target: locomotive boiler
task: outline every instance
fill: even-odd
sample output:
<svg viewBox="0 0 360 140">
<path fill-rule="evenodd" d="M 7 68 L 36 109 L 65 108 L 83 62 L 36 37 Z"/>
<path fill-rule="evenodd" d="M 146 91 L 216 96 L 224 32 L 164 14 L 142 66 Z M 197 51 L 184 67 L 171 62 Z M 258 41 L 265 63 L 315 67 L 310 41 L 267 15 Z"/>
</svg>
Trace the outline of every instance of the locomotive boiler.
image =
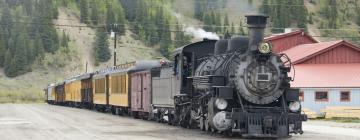
<svg viewBox="0 0 360 140">
<path fill-rule="evenodd" d="M 284 54 L 275 54 L 271 52 L 271 44 L 264 42 L 264 32 L 268 17 L 263 15 L 247 15 L 247 20 L 249 36 L 236 37 L 229 39 L 224 39 L 216 41 L 213 49 L 213 54 L 204 55 L 208 51 L 205 44 L 201 45 L 187 54 L 185 50 L 180 57 L 175 58 L 175 68 L 181 69 L 181 82 L 180 93 L 186 93 L 175 96 L 175 110 L 177 119 L 183 127 L 200 127 L 201 130 L 225 133 L 230 135 L 235 134 L 239 134 L 245 137 L 286 137 L 293 133 L 303 133 L 302 128 L 302 121 L 306 121 L 306 116 L 301 114 L 301 106 L 299 100 L 299 90 L 290 88 L 290 82 L 292 79 L 288 75 L 292 65 L 288 57 Z M 179 70 L 174 70 L 175 75 Z M 211 48 L 208 44 L 208 49 Z"/>
</svg>

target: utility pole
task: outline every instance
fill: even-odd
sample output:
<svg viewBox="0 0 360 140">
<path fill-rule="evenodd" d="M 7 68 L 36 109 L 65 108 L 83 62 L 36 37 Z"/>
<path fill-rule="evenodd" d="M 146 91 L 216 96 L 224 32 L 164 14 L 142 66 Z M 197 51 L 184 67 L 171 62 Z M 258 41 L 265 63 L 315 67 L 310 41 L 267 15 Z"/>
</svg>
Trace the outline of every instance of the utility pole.
<svg viewBox="0 0 360 140">
<path fill-rule="evenodd" d="M 116 66 L 116 47 L 117 39 L 118 25 L 117 24 L 113 24 L 112 29 L 111 36 L 115 37 L 114 38 L 114 66 Z"/>
<path fill-rule="evenodd" d="M 117 35 L 115 34 L 117 34 L 115 31 L 114 36 L 114 66 L 116 66 L 116 45 L 117 39 Z"/>
</svg>

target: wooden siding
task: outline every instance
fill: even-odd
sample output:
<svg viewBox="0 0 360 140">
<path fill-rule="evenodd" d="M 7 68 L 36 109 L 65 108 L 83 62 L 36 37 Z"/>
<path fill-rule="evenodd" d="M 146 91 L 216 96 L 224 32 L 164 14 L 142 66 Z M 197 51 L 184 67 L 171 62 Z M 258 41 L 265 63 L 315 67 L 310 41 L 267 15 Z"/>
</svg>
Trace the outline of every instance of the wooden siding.
<svg viewBox="0 0 360 140">
<path fill-rule="evenodd" d="M 315 112 L 319 114 L 321 114 L 321 109 L 325 109 L 328 106 L 352 106 L 357 107 L 355 106 L 360 106 L 360 88 L 348 89 L 324 89 L 310 88 L 301 89 L 304 93 L 304 100 L 305 101 L 301 102 L 302 106 L 302 108 L 308 109 Z M 326 102 L 319 102 L 315 101 L 315 92 L 318 91 L 328 91 L 328 101 Z M 348 102 L 341 102 L 340 99 L 340 95 L 341 91 L 350 91 L 350 101 Z"/>
<path fill-rule="evenodd" d="M 298 45 L 305 44 L 315 43 L 314 41 L 307 36 L 306 35 L 302 35 L 302 33 L 298 33 L 300 34 L 297 34 L 280 38 L 278 39 L 271 40 L 269 41 L 272 45 L 273 47 L 272 51 L 275 53 L 277 53 L 282 52 L 286 50 L 294 47 Z"/>
<path fill-rule="evenodd" d="M 331 64 L 350 63 L 360 63 L 360 52 L 352 48 L 343 45 L 336 47 L 323 53 L 313 57 L 301 63 L 304 64 Z"/>
<path fill-rule="evenodd" d="M 65 97 L 65 101 L 70 102 L 81 102 L 81 82 L 79 81 L 75 81 L 65 84 L 65 92 L 66 96 Z"/>
<path fill-rule="evenodd" d="M 123 107 L 129 107 L 129 102 L 128 85 L 129 83 L 128 74 L 124 72 L 124 73 L 109 75 L 109 84 L 108 82 L 109 90 L 109 105 Z"/>
<path fill-rule="evenodd" d="M 141 71 L 143 72 L 139 72 L 131 74 L 131 110 L 133 111 L 150 112 L 151 100 L 151 76 L 149 71 Z"/>
<path fill-rule="evenodd" d="M 105 105 L 107 104 L 106 93 L 106 88 L 105 90 L 106 83 L 106 79 L 105 77 L 101 77 L 103 78 L 93 79 L 93 103 L 96 104 L 101 105 Z"/>
</svg>

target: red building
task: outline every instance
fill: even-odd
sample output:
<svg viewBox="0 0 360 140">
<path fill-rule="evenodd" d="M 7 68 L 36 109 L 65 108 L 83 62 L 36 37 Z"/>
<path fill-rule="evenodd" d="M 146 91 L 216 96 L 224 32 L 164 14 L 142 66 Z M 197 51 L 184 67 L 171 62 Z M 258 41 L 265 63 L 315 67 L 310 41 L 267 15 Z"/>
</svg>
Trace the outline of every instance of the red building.
<svg viewBox="0 0 360 140">
<path fill-rule="evenodd" d="M 304 32 L 302 31 L 295 31 L 293 32 L 286 33 L 280 34 L 276 34 L 272 36 L 265 38 L 266 41 L 269 42 L 273 45 L 273 52 L 278 53 L 299 45 L 304 44 L 317 43 L 319 42 Z"/>
<path fill-rule="evenodd" d="M 273 51 L 277 53 L 284 53 L 288 55 L 294 65 L 295 71 L 293 71 L 288 75 L 293 76 L 295 72 L 295 78 L 291 85 L 293 87 L 300 88 L 301 92 L 300 97 L 302 101 L 302 106 L 321 115 L 321 109 L 322 109 L 328 106 L 360 106 L 360 48 L 353 44 L 343 40 L 324 42 L 319 42 L 312 38 L 312 37 L 301 31 L 295 31 L 293 32 L 276 35 L 266 38 L 266 41 L 270 42 L 273 46 Z"/>
</svg>

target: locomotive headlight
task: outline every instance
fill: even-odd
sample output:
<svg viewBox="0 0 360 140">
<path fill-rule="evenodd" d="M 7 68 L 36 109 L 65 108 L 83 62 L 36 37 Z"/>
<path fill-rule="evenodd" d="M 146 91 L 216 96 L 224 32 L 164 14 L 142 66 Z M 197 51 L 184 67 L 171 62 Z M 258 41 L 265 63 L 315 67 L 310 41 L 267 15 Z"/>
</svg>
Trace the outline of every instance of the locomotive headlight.
<svg viewBox="0 0 360 140">
<path fill-rule="evenodd" d="M 271 51 L 271 45 L 268 43 L 262 43 L 258 48 L 259 52 L 265 54 L 272 52 Z"/>
<path fill-rule="evenodd" d="M 228 103 L 225 99 L 221 98 L 217 98 L 215 101 L 215 105 L 219 110 L 223 110 L 227 107 Z"/>
<path fill-rule="evenodd" d="M 300 110 L 301 105 L 299 101 L 292 101 L 294 102 L 290 102 L 289 107 L 289 108 L 292 112 L 296 112 Z"/>
</svg>

